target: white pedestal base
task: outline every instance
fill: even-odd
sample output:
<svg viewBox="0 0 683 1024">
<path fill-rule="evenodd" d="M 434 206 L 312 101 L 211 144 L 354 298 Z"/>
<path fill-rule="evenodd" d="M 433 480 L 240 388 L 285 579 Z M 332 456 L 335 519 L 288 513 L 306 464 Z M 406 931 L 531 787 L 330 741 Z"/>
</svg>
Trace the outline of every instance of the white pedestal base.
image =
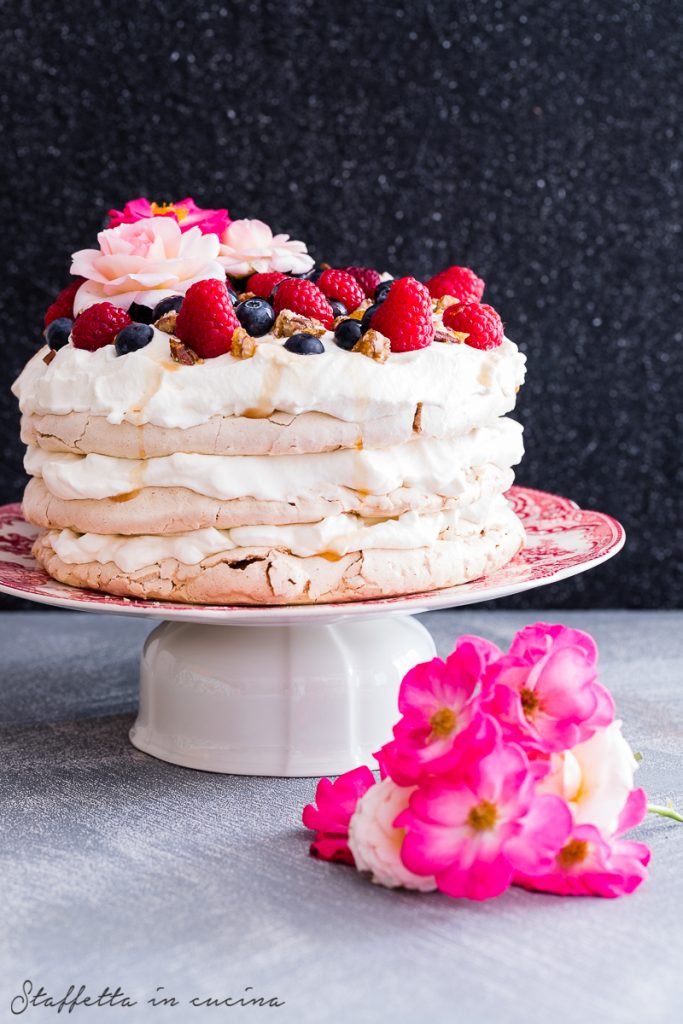
<svg viewBox="0 0 683 1024">
<path fill-rule="evenodd" d="M 335 775 L 369 761 L 372 753 L 391 737 L 391 727 L 397 719 L 397 694 L 400 681 L 408 669 L 435 656 L 434 642 L 425 627 L 411 616 L 393 615 L 326 624 L 231 626 L 164 623 L 150 634 L 142 651 L 140 711 L 130 734 L 131 742 L 142 751 L 180 766 L 223 773 L 288 776 Z"/>
</svg>

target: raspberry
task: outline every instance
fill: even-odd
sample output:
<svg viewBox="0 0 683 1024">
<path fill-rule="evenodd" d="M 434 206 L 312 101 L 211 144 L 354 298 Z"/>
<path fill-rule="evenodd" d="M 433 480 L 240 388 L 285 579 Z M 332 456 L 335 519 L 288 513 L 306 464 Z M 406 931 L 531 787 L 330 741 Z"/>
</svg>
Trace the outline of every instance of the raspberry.
<svg viewBox="0 0 683 1024">
<path fill-rule="evenodd" d="M 74 312 L 73 307 L 75 295 L 85 279 L 81 277 L 78 277 L 60 292 L 55 300 L 49 307 L 44 316 L 44 329 L 53 321 L 62 317 L 74 319 Z"/>
<path fill-rule="evenodd" d="M 366 297 L 373 297 L 375 291 L 381 280 L 380 274 L 375 269 L 360 267 L 344 267 L 343 270 L 354 278 L 360 285 L 363 289 Z"/>
<path fill-rule="evenodd" d="M 287 279 L 287 275 L 274 271 L 273 272 L 257 273 L 253 274 L 247 281 L 246 291 L 251 292 L 256 296 L 266 299 L 269 299 L 276 285 Z"/>
<path fill-rule="evenodd" d="M 430 295 L 426 287 L 415 279 L 410 277 L 406 277 L 393 282 L 387 297 L 371 318 L 371 327 L 390 338 L 392 351 L 397 352 L 409 351 L 423 348 L 431 344 L 434 337 L 434 328 Z"/>
<path fill-rule="evenodd" d="M 318 287 L 309 280 L 301 279 L 288 279 L 280 284 L 276 291 L 274 298 L 274 306 L 276 313 L 280 313 L 284 308 L 301 315 L 316 319 L 324 325 L 327 330 L 331 330 L 333 326 L 333 311 L 325 296 Z"/>
<path fill-rule="evenodd" d="M 241 326 L 232 305 L 225 282 L 211 279 L 197 282 L 188 289 L 176 320 L 175 335 L 202 358 L 212 358 L 230 351 L 234 332 Z"/>
<path fill-rule="evenodd" d="M 72 342 L 75 347 L 90 351 L 94 351 L 108 344 L 113 343 L 118 332 L 133 322 L 126 311 L 107 302 L 102 302 L 90 306 L 77 317 L 72 330 Z"/>
<path fill-rule="evenodd" d="M 445 326 L 457 332 L 468 334 L 465 344 L 478 349 L 486 350 L 501 346 L 504 335 L 503 325 L 499 314 L 491 306 L 474 302 L 461 305 L 453 305 L 444 310 L 443 321 Z"/>
<path fill-rule="evenodd" d="M 453 266 L 441 271 L 425 283 L 432 297 L 438 299 L 445 295 L 450 295 L 464 303 L 479 302 L 484 292 L 485 282 L 476 275 L 470 268 Z"/>
<path fill-rule="evenodd" d="M 332 269 L 325 269 L 316 284 L 328 299 L 338 300 L 343 303 L 349 313 L 354 310 L 365 300 L 365 293 L 361 285 L 356 281 L 354 277 L 344 271 Z"/>
</svg>

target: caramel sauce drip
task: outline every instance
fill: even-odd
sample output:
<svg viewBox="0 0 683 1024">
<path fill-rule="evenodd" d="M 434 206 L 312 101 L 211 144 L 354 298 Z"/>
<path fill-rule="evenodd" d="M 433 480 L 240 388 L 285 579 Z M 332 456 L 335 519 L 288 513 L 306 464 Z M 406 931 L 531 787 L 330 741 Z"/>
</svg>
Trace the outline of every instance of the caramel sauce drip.
<svg viewBox="0 0 683 1024">
<path fill-rule="evenodd" d="M 132 491 L 117 495 L 112 496 L 111 500 L 115 502 L 126 502 L 131 500 L 138 496 L 141 490 L 137 489 Z"/>
<path fill-rule="evenodd" d="M 330 562 L 336 562 L 340 560 L 343 556 L 335 552 L 329 551 L 325 551 L 323 552 L 319 552 L 317 556 L 321 557 Z"/>
</svg>

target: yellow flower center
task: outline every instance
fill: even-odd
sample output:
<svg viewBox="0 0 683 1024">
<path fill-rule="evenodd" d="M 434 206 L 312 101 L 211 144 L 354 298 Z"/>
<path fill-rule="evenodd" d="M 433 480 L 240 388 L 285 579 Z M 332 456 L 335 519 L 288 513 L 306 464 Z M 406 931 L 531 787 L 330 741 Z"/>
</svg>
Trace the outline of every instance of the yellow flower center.
<svg viewBox="0 0 683 1024">
<path fill-rule="evenodd" d="M 585 840 L 573 839 L 562 848 L 556 859 L 559 865 L 563 868 L 567 869 L 583 861 L 588 854 L 589 850 L 588 844 Z"/>
<path fill-rule="evenodd" d="M 471 809 L 468 816 L 468 823 L 473 830 L 477 831 L 491 830 L 496 822 L 498 816 L 496 806 L 488 801 L 483 801 Z"/>
<path fill-rule="evenodd" d="M 540 705 L 540 702 L 534 691 L 527 688 L 522 688 L 520 695 L 522 707 L 526 717 L 533 717 Z"/>
<path fill-rule="evenodd" d="M 455 728 L 457 719 L 455 713 L 449 707 L 445 707 L 434 713 L 430 719 L 430 723 L 432 734 L 435 738 L 443 739 L 449 736 Z"/>
<path fill-rule="evenodd" d="M 163 203 L 159 204 L 155 202 L 151 202 L 150 206 L 153 216 L 164 216 L 172 213 L 177 217 L 178 221 L 182 221 L 186 217 L 188 212 L 186 208 L 172 203 Z"/>
</svg>

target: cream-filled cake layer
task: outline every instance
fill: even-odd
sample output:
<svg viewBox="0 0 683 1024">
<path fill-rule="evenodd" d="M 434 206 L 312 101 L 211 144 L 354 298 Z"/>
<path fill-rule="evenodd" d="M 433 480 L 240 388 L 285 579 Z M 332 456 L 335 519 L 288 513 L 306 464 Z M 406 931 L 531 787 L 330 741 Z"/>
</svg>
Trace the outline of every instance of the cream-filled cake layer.
<svg viewBox="0 0 683 1024">
<path fill-rule="evenodd" d="M 503 418 L 456 438 L 419 438 L 398 446 L 375 450 L 344 450 L 311 454 L 267 456 L 217 456 L 179 453 L 152 459 L 125 459 L 93 454 L 79 455 L 28 448 L 24 466 L 31 476 L 42 477 L 51 494 L 64 499 L 101 499 L 125 494 L 147 487 L 182 487 L 206 496 L 226 500 L 248 496 L 261 500 L 286 501 L 308 495 L 332 496 L 342 487 L 369 494 L 385 494 L 405 486 L 448 497 L 460 495 L 465 489 L 467 473 L 474 466 L 488 463 L 505 469 L 519 462 L 523 454 L 522 427 L 513 420 Z"/>
</svg>

